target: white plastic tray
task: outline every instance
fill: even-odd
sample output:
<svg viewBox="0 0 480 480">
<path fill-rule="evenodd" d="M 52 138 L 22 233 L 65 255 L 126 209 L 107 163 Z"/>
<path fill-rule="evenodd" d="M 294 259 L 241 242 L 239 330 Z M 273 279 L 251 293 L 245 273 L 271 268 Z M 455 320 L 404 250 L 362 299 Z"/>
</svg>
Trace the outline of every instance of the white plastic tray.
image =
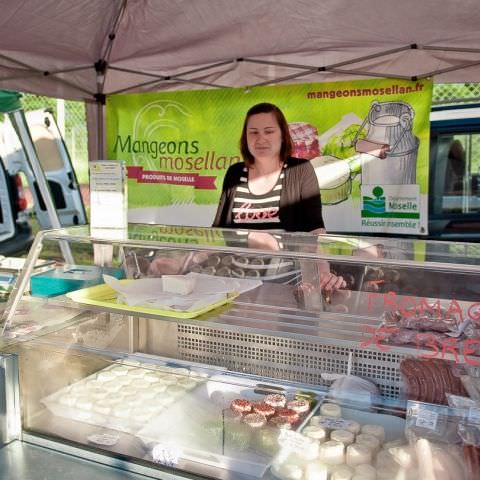
<svg viewBox="0 0 480 480">
<path fill-rule="evenodd" d="M 186 368 L 175 368 L 162 365 L 147 364 L 128 359 L 121 363 L 115 363 L 71 385 L 67 386 L 40 400 L 53 415 L 97 426 L 134 434 L 154 417 L 163 411 L 168 410 L 173 403 L 206 380 L 205 372 L 200 374 Z M 98 380 L 105 374 L 109 375 L 112 370 L 119 366 L 128 365 L 137 370 L 152 374 L 175 376 L 180 382 L 189 377 L 194 380 L 188 387 L 184 386 L 184 392 L 175 394 L 175 399 L 168 391 L 168 384 L 163 392 L 155 392 L 155 386 L 163 382 L 152 382 L 147 385 L 139 386 L 137 380 L 142 378 L 142 374 L 131 378 L 130 374 L 114 377 L 108 382 Z"/>
<path fill-rule="evenodd" d="M 258 477 L 263 476 L 273 458 L 258 452 L 255 448 L 255 441 L 253 436 L 247 448 L 243 450 L 228 445 L 223 436 L 217 437 L 205 433 L 205 428 L 215 422 L 225 431 L 224 410 L 228 410 L 231 401 L 237 398 L 243 398 L 258 402 L 264 398 L 263 394 L 254 393 L 257 382 L 224 375 L 219 375 L 210 379 L 191 392 L 166 411 L 157 416 L 142 429 L 137 434 L 145 443 L 153 448 L 155 444 L 167 445 L 171 449 L 179 451 L 181 458 L 209 465 Z M 297 389 L 276 384 L 276 386 L 283 388 L 288 400 L 293 398 Z M 310 412 L 298 428 L 307 422 L 310 416 Z"/>
</svg>

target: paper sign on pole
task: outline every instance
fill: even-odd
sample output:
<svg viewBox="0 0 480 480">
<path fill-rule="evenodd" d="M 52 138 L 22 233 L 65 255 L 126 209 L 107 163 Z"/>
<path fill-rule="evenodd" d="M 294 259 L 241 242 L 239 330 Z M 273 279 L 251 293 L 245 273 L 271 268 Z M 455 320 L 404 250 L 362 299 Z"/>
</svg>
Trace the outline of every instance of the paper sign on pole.
<svg viewBox="0 0 480 480">
<path fill-rule="evenodd" d="M 127 229 L 127 195 L 125 162 L 114 160 L 103 160 L 99 161 L 90 162 L 90 224 L 92 229 Z"/>
</svg>

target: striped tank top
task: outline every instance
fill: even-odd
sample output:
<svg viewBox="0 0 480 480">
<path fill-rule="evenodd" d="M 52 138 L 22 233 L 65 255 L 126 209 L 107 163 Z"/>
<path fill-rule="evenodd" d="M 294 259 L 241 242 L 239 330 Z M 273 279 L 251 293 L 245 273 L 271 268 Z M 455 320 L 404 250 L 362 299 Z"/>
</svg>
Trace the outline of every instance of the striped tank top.
<svg viewBox="0 0 480 480">
<path fill-rule="evenodd" d="M 232 214 L 234 223 L 236 228 L 270 230 L 281 230 L 279 214 L 280 199 L 285 173 L 286 163 L 285 163 L 278 177 L 275 185 L 269 192 L 259 195 L 253 194 L 250 190 L 248 184 L 248 168 L 244 167 L 240 182 L 236 189 L 234 198 Z"/>
</svg>

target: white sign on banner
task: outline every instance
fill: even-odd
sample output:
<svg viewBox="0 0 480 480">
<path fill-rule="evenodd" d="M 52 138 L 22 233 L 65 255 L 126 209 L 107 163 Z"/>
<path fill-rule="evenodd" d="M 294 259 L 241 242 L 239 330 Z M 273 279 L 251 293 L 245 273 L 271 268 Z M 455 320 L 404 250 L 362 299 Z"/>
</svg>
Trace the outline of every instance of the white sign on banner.
<svg viewBox="0 0 480 480">
<path fill-rule="evenodd" d="M 419 185 L 362 184 L 361 189 L 362 200 L 361 217 L 361 232 L 376 232 L 410 234 L 422 234 L 427 231 L 428 211 L 427 213 L 428 200 L 427 195 L 421 195 Z"/>
<path fill-rule="evenodd" d="M 90 223 L 92 228 L 104 228 L 125 229 L 127 226 L 127 202 L 126 171 L 125 162 L 114 160 L 111 161 L 103 160 L 99 161 L 90 162 Z"/>
</svg>

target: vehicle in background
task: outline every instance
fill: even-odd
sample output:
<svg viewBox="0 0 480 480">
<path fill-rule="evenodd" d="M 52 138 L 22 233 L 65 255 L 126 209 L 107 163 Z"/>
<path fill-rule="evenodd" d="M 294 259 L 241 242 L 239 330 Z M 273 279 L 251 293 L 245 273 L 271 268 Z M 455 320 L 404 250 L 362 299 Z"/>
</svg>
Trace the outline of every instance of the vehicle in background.
<svg viewBox="0 0 480 480">
<path fill-rule="evenodd" d="M 6 256 L 14 254 L 20 251 L 24 251 L 28 249 L 33 241 L 32 230 L 28 221 L 27 204 L 20 175 L 10 175 L 5 168 L 3 162 L 0 157 L 0 255 Z"/>
<path fill-rule="evenodd" d="M 470 242 L 480 242 L 480 104 L 473 105 L 433 107 L 430 118 L 431 124 L 429 187 L 429 238 L 444 240 Z"/>
<path fill-rule="evenodd" d="M 42 169 L 47 180 L 50 192 L 59 221 L 62 226 L 80 225 L 88 223 L 79 184 L 66 146 L 51 110 L 50 109 L 25 112 L 26 122 Z M 25 176 L 33 198 L 33 207 L 41 229 L 52 228 L 52 224 L 32 163 L 34 159 L 28 158 L 24 148 L 10 121 L 6 118 L 2 126 L 4 142 L 0 141 L 0 154 L 4 160 L 7 171 L 12 175 L 22 172 Z"/>
</svg>

